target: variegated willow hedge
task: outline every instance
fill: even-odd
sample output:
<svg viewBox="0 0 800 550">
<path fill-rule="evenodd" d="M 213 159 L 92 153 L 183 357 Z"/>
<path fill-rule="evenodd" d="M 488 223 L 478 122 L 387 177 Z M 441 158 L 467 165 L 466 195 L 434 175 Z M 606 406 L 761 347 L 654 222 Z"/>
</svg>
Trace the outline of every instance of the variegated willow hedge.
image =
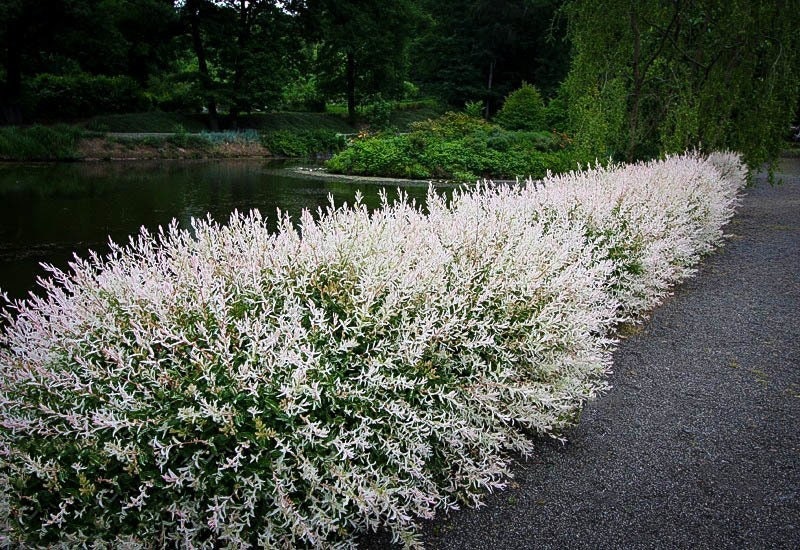
<svg viewBox="0 0 800 550">
<path fill-rule="evenodd" d="M 425 211 L 404 199 L 370 213 L 361 203 L 302 217 L 298 228 L 285 218 L 278 232 L 269 232 L 259 214 L 234 215 L 227 225 L 197 220 L 191 232 L 171 226 L 155 235 L 144 232 L 106 257 L 75 262 L 68 273 L 55 270 L 43 296 L 7 306 L 0 344 L 0 476 L 3 535 L 6 543 L 210 548 L 219 546 L 302 547 L 349 546 L 359 533 L 384 527 L 406 545 L 418 544 L 415 522 L 504 486 L 512 455 L 535 453 L 534 434 L 558 436 L 587 400 L 606 387 L 615 325 L 651 308 L 722 239 L 721 228 L 732 214 L 746 174 L 737 155 L 686 155 L 655 162 L 593 169 L 513 186 L 486 185 L 458 192 L 448 201 L 430 191 Z"/>
</svg>

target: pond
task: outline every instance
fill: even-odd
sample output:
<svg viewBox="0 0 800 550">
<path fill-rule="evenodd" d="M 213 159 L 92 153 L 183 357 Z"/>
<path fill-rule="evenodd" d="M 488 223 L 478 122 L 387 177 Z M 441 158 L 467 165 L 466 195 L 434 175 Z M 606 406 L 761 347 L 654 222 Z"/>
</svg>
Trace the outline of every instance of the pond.
<svg viewBox="0 0 800 550">
<path fill-rule="evenodd" d="M 332 195 L 336 203 L 352 202 L 357 191 L 362 192 L 366 206 L 373 207 L 379 204 L 379 193 L 385 183 L 361 181 L 357 183 L 296 174 L 275 163 L 249 160 L 245 161 L 155 161 L 22 165 L 0 165 L 0 289 L 13 298 L 21 298 L 37 288 L 36 277 L 46 274 L 39 264 L 45 262 L 64 268 L 75 253 L 85 257 L 90 249 L 105 254 L 109 238 L 122 244 L 143 225 L 152 231 L 176 218 L 182 227 L 188 227 L 192 218 L 210 215 L 217 221 L 226 222 L 233 210 L 246 211 L 256 208 L 274 225 L 277 207 L 296 218 L 304 208 L 314 209 L 328 204 L 328 196 Z M 424 203 L 428 183 L 403 185 L 403 191 L 420 203 Z M 396 187 L 386 187 L 390 198 L 396 196 Z"/>
</svg>

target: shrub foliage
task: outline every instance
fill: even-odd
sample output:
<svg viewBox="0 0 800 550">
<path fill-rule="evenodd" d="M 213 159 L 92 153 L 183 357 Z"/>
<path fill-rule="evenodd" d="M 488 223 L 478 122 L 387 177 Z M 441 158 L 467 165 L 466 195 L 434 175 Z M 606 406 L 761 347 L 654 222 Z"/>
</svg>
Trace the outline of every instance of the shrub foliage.
<svg viewBox="0 0 800 550">
<path fill-rule="evenodd" d="M 595 169 L 517 186 L 486 185 L 457 192 L 449 202 L 431 190 L 426 213 L 403 199 L 370 213 L 362 204 L 303 215 L 298 228 L 284 217 L 278 233 L 269 233 L 260 214 L 234 215 L 226 226 L 197 220 L 191 232 L 172 226 L 155 234 L 144 232 L 106 257 L 74 261 L 69 273 L 56 270 L 44 284 L 46 294 L 8 307 L 0 340 L 0 470 L 7 543 L 217 547 L 221 545 L 273 547 L 349 545 L 358 532 L 385 526 L 408 546 L 416 543 L 414 522 L 503 486 L 513 453 L 532 453 L 531 433 L 557 436 L 586 401 L 606 386 L 603 376 L 610 364 L 612 325 L 654 305 L 721 237 L 721 227 L 731 215 L 744 174 L 737 156 L 726 154 L 707 159 L 689 155 L 646 164 Z"/>
<path fill-rule="evenodd" d="M 438 118 L 412 124 L 408 134 L 381 134 L 354 140 L 346 149 L 332 158 L 327 165 L 332 172 L 421 179 L 434 178 L 474 181 L 480 177 L 510 178 L 531 176 L 535 178 L 543 177 L 547 171 L 561 172 L 576 169 L 579 159 L 559 135 L 545 132 L 509 131 L 481 119 L 464 114 L 450 112 Z"/>
<path fill-rule="evenodd" d="M 261 133 L 261 142 L 273 155 L 298 158 L 302 157 L 306 158 L 321 155 L 329 155 L 342 149 L 346 142 L 342 135 L 332 131 L 323 129 L 316 130 L 278 130 Z"/>
<path fill-rule="evenodd" d="M 510 94 L 506 99 L 496 118 L 497 123 L 503 127 L 512 130 L 525 130 L 534 131 L 546 129 L 546 110 L 543 98 L 536 87 L 525 82 L 521 87 Z"/>
</svg>

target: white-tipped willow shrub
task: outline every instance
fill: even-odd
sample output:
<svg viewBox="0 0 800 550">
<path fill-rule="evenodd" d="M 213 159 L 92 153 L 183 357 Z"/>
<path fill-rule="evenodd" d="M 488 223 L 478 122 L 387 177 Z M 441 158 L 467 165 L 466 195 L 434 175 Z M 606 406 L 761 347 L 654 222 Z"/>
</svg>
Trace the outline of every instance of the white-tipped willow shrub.
<svg viewBox="0 0 800 550">
<path fill-rule="evenodd" d="M 154 236 L 146 232 L 106 257 L 77 262 L 45 283 L 46 295 L 9 306 L 0 342 L 0 470 L 6 542 L 202 547 L 233 546 L 286 547 L 348 546 L 359 532 L 383 527 L 408 545 L 416 544 L 415 521 L 504 486 L 512 454 L 534 452 L 533 434 L 559 435 L 585 401 L 606 386 L 614 324 L 651 307 L 721 239 L 721 227 L 732 214 L 745 175 L 737 155 L 718 154 L 708 160 L 692 154 L 644 164 L 594 169 L 518 186 L 486 186 L 457 192 L 450 202 L 430 192 L 425 213 L 403 199 L 370 213 L 362 204 L 303 215 L 298 229 L 286 218 L 277 233 L 269 233 L 258 212 L 233 216 L 227 225 L 196 220 L 192 233 L 172 226 Z"/>
</svg>

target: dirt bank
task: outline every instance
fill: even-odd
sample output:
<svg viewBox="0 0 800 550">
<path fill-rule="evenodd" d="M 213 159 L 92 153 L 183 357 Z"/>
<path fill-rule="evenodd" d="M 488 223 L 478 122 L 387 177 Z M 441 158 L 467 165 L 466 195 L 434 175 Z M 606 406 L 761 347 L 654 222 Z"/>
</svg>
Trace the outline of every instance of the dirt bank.
<svg viewBox="0 0 800 550">
<path fill-rule="evenodd" d="M 229 158 L 260 158 L 272 156 L 269 150 L 257 142 L 247 142 L 243 141 L 212 143 L 197 139 L 184 139 L 172 137 L 167 138 L 148 136 L 137 138 L 106 137 L 83 138 L 78 144 L 77 153 L 79 160 L 133 160 L 178 159 Z"/>
</svg>

